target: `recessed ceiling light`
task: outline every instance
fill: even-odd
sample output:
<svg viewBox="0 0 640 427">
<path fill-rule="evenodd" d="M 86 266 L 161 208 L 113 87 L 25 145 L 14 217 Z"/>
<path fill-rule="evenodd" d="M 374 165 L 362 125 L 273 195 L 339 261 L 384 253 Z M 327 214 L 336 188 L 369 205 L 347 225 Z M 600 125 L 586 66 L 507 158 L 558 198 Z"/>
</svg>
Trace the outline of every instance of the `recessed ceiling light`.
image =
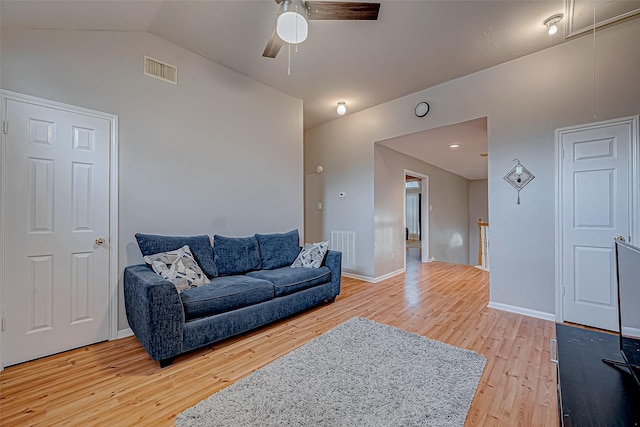
<svg viewBox="0 0 640 427">
<path fill-rule="evenodd" d="M 457 149 L 461 147 L 461 145 L 459 144 L 450 144 L 449 147 L 451 149 Z"/>
</svg>

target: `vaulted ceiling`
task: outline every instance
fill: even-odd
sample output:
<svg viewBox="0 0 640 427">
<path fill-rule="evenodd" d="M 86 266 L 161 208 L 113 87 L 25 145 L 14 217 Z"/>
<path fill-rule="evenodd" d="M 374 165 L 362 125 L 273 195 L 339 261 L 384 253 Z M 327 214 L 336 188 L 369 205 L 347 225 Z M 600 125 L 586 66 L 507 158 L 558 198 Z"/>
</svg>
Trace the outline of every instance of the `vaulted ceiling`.
<svg viewBox="0 0 640 427">
<path fill-rule="evenodd" d="M 198 0 L 80 0 L 0 0 L 1 23 L 2 27 L 149 32 L 277 89 L 303 100 L 304 125 L 307 129 L 337 118 L 335 109 L 339 101 L 346 101 L 349 114 L 564 42 L 564 19 L 556 36 L 548 36 L 543 21 L 552 15 L 565 12 L 565 0 L 530 1 L 526 0 L 464 0 L 416 1 L 382 0 L 378 21 L 309 21 L 309 37 L 298 48 L 285 46 L 275 60 L 261 56 L 274 27 L 278 6 L 274 0 Z M 573 0 L 578 4 L 587 0 Z M 623 3 L 640 3 L 634 0 Z"/>
<path fill-rule="evenodd" d="M 564 11 L 564 0 L 526 1 L 517 0 L 485 1 L 412 1 L 382 0 L 378 21 L 309 21 L 309 35 L 307 40 L 291 50 L 291 75 L 288 74 L 289 55 L 287 44 L 275 59 L 261 57 L 274 26 L 278 7 L 274 0 L 193 1 L 185 0 L 88 0 L 80 1 L 48 0 L 40 1 L 2 0 L 2 27 L 106 30 L 149 32 L 304 101 L 304 124 L 306 129 L 336 118 L 337 101 L 346 101 L 350 113 L 534 52 L 564 41 L 561 31 L 553 37 L 546 34 L 543 21 L 550 16 Z"/>
</svg>

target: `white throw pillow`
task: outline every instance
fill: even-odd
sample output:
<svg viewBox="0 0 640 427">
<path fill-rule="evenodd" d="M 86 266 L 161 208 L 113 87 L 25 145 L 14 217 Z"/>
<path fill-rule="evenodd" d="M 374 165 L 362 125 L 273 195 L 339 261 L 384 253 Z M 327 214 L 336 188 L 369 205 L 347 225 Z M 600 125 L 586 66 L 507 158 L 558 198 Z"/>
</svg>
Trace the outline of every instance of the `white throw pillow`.
<svg viewBox="0 0 640 427">
<path fill-rule="evenodd" d="M 210 281 L 197 263 L 192 254 L 188 245 L 184 246 L 174 251 L 156 254 L 144 257 L 144 261 L 151 266 L 154 271 L 162 277 L 172 282 L 175 286 L 179 293 L 192 287 L 195 287 L 210 283 Z"/>
<path fill-rule="evenodd" d="M 321 265 L 325 255 L 328 250 L 328 240 L 323 242 L 315 243 L 309 243 L 305 244 L 295 261 L 293 263 L 291 267 L 296 267 L 319 268 Z"/>
</svg>

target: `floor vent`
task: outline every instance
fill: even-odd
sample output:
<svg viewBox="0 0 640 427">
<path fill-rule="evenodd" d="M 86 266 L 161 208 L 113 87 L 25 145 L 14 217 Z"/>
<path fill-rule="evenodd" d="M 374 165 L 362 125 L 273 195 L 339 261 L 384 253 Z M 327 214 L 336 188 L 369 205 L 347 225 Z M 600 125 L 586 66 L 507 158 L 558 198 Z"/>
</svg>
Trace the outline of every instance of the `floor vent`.
<svg viewBox="0 0 640 427">
<path fill-rule="evenodd" d="M 163 81 L 177 85 L 177 67 L 157 60 L 148 56 L 144 56 L 144 74 L 148 76 L 156 78 Z"/>
<path fill-rule="evenodd" d="M 332 231 L 331 238 L 330 249 L 342 252 L 342 268 L 355 269 L 355 232 L 351 231 Z"/>
</svg>

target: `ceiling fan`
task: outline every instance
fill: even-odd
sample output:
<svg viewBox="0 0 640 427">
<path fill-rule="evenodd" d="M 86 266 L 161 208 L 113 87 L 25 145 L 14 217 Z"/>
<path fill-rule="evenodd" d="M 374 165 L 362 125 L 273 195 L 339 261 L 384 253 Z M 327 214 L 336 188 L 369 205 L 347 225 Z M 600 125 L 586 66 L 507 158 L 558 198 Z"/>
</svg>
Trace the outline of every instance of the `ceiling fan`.
<svg viewBox="0 0 640 427">
<path fill-rule="evenodd" d="M 282 47 L 285 43 L 296 44 L 305 40 L 308 32 L 308 25 L 307 20 L 377 20 L 381 3 L 327 1 L 275 0 L 280 6 L 276 25 L 266 46 L 262 57 L 275 58 Z"/>
</svg>

